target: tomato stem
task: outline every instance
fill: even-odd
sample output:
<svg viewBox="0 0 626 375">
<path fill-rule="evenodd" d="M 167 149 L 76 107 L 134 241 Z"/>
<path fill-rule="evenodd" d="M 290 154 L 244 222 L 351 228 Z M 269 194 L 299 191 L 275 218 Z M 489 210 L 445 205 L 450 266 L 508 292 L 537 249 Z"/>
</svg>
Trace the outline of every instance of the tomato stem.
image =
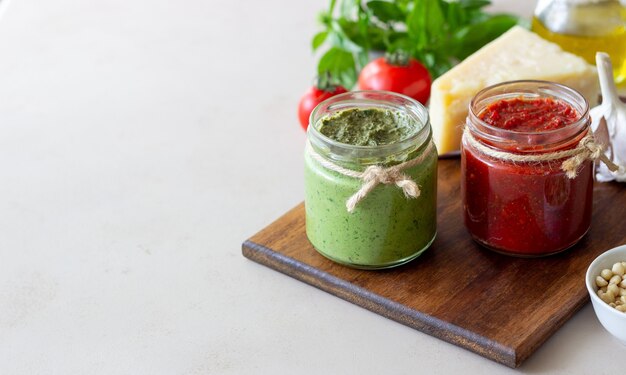
<svg viewBox="0 0 626 375">
<path fill-rule="evenodd" d="M 319 75 L 318 75 L 315 80 L 315 86 L 319 89 L 328 92 L 334 92 L 337 88 L 339 86 L 333 78 L 329 71 L 324 73 Z"/>
<path fill-rule="evenodd" d="M 409 53 L 403 50 L 397 50 L 395 51 L 386 53 L 385 58 L 385 59 L 389 64 L 399 66 L 407 66 L 409 65 L 410 57 L 411 57 Z"/>
</svg>

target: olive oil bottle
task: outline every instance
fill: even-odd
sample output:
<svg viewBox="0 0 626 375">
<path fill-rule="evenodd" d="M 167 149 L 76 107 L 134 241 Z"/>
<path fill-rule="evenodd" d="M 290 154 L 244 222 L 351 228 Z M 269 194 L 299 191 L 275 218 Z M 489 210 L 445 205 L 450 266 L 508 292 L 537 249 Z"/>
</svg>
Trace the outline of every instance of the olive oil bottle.
<svg viewBox="0 0 626 375">
<path fill-rule="evenodd" d="M 576 54 L 584 58 L 591 64 L 595 64 L 595 51 L 602 51 L 609 54 L 613 62 L 615 79 L 621 92 L 626 92 L 626 5 L 617 0 L 539 0 L 532 21 L 532 30 L 544 38 L 558 44 L 565 50 Z"/>
</svg>

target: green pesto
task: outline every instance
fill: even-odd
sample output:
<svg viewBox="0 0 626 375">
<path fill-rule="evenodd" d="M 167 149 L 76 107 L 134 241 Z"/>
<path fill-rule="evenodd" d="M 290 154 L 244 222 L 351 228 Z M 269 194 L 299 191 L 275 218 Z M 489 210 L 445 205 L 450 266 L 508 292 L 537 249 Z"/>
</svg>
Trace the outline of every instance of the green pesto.
<svg viewBox="0 0 626 375">
<path fill-rule="evenodd" d="M 436 235 L 437 156 L 435 151 L 425 159 L 425 163 L 408 169 L 404 172 L 415 180 L 420 187 L 421 195 L 414 199 L 407 199 L 396 185 L 379 185 L 366 197 L 358 205 L 353 213 L 348 213 L 345 205 L 348 198 L 361 187 L 361 182 L 323 168 L 307 154 L 305 158 L 305 193 L 306 233 L 314 248 L 327 258 L 351 267 L 368 269 L 387 268 L 403 264 L 417 257 L 430 246 Z"/>
<path fill-rule="evenodd" d="M 430 246 L 436 235 L 437 156 L 434 146 L 424 158 L 423 162 L 402 171 L 417 183 L 421 192 L 419 198 L 407 199 L 400 188 L 394 184 L 377 186 L 359 203 L 353 213 L 349 213 L 346 208 L 346 200 L 362 187 L 363 181 L 334 172 L 322 166 L 306 152 L 305 157 L 305 194 L 306 232 L 310 241 L 318 252 L 335 261 L 352 267 L 370 269 L 393 267 L 407 262 L 417 257 Z M 370 144 L 369 136 L 374 136 L 377 132 L 359 132 L 354 125 L 354 138 L 342 135 L 335 140 L 343 142 L 358 140 L 359 144 Z M 420 147 L 404 154 L 404 161 L 423 156 L 430 139 Z M 407 138 L 385 125 L 385 139 L 389 141 L 393 137 L 399 140 Z M 346 110 L 333 117 L 340 119 L 354 118 L 353 110 Z M 409 125 L 406 118 L 400 118 L 397 123 L 401 129 Z M 392 115 L 389 111 L 376 110 L 374 117 Z M 352 169 L 365 169 L 366 165 L 348 165 Z M 350 120 L 348 128 L 352 129 L 354 124 Z M 398 164 L 399 160 L 389 164 Z M 419 126 L 415 121 L 412 126 Z M 381 138 L 377 138 L 373 141 L 378 142 Z"/>
<path fill-rule="evenodd" d="M 375 108 L 353 108 L 338 112 L 335 115 L 326 117 L 320 120 L 318 127 L 319 132 L 329 138 L 342 143 L 359 146 L 371 146 L 384 145 L 398 142 L 407 138 L 416 132 L 417 123 L 407 115 L 398 111 Z"/>
</svg>

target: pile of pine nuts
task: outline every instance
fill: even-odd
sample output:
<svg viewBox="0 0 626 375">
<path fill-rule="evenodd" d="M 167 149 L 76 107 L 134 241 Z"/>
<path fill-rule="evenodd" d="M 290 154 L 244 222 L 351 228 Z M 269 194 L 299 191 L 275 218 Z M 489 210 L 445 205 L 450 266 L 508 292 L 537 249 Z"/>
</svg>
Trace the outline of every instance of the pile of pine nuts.
<svg viewBox="0 0 626 375">
<path fill-rule="evenodd" d="M 626 271 L 626 262 L 618 262 L 613 265 L 611 269 L 603 269 L 598 277 L 596 277 L 595 282 L 598 287 L 597 294 L 601 299 L 612 307 L 621 312 L 626 312 L 626 279 L 625 275 Z"/>
</svg>

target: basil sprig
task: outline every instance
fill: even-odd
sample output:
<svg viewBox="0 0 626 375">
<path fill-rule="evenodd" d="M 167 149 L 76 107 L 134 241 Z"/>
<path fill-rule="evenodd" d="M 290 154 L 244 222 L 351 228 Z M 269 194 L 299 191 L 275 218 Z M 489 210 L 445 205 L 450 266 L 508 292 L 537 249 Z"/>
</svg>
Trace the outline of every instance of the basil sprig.
<svg viewBox="0 0 626 375">
<path fill-rule="evenodd" d="M 315 51 L 325 46 L 318 63 L 318 75 L 329 74 L 335 82 L 349 88 L 354 87 L 359 72 L 370 59 L 372 52 L 391 53 L 402 51 L 422 62 L 429 69 L 434 79 L 468 56 L 515 25 L 523 22 L 516 16 L 509 14 L 488 14 L 483 10 L 491 2 L 486 0 L 374 0 L 367 1 L 353 0 L 331 0 L 328 9 L 319 13 L 319 19 L 324 28 L 312 38 L 312 47 Z"/>
</svg>

